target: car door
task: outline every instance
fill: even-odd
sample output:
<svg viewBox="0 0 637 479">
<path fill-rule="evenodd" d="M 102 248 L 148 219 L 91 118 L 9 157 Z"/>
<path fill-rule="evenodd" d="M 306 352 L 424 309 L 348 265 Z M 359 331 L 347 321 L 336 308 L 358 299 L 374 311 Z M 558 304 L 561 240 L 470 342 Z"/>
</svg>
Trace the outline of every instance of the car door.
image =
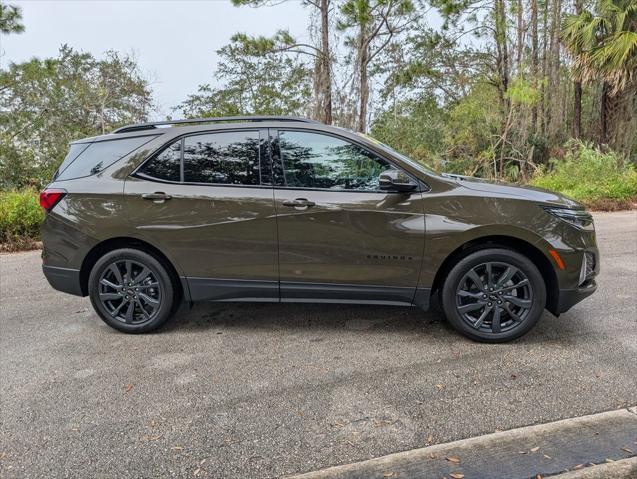
<svg viewBox="0 0 637 479">
<path fill-rule="evenodd" d="M 278 269 L 275 213 L 269 163 L 264 167 L 268 174 L 262 175 L 262 166 L 268 161 L 266 140 L 267 130 L 247 129 L 231 131 L 211 131 L 188 135 L 177 139 L 142 164 L 125 183 L 125 196 L 128 206 L 128 221 L 138 237 L 156 246 L 178 265 L 188 283 L 192 300 L 251 300 L 278 301 Z"/>
<path fill-rule="evenodd" d="M 282 302 L 315 299 L 326 301 L 346 301 L 409 304 L 414 300 L 424 249 L 425 222 L 420 188 L 407 193 L 384 191 L 379 186 L 379 173 L 397 166 L 349 139 L 317 131 L 290 128 L 271 130 L 275 187 L 274 192 L 279 243 L 280 292 Z"/>
</svg>

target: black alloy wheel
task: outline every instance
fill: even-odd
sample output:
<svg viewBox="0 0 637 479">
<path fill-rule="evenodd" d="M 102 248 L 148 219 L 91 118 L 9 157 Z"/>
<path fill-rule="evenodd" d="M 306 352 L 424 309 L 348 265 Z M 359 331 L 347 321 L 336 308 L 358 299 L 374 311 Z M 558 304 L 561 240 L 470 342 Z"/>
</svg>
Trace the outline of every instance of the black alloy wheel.
<svg viewBox="0 0 637 479">
<path fill-rule="evenodd" d="M 529 331 L 540 318 L 546 303 L 546 286 L 538 269 L 528 258 L 512 250 L 501 248 L 490 248 L 472 253 L 461 259 L 449 272 L 442 291 L 442 301 L 443 309 L 452 326 L 466 336 L 476 340 L 488 342 L 504 342 L 518 337 Z"/>
<path fill-rule="evenodd" d="M 159 260 L 147 253 L 136 249 L 120 249 L 109 252 L 97 261 L 91 272 L 89 279 L 89 294 L 94 308 L 103 321 L 118 330 L 131 333 L 147 332 L 157 328 L 171 316 L 175 302 L 175 287 L 166 268 Z"/>
</svg>

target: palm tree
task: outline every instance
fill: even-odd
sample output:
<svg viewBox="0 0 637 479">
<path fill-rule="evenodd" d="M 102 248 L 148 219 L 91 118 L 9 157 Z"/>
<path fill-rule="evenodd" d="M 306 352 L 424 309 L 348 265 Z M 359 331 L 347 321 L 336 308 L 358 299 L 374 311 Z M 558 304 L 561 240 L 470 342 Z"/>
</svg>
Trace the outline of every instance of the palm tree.
<svg viewBox="0 0 637 479">
<path fill-rule="evenodd" d="M 612 127 L 617 127 L 613 118 L 626 106 L 626 115 L 630 115 L 637 87 L 637 2 L 633 0 L 599 0 L 595 13 L 583 9 L 579 14 L 566 16 L 562 25 L 562 41 L 574 58 L 573 72 L 576 79 L 583 82 L 591 82 L 597 80 L 602 81 L 602 93 L 600 113 L 600 143 L 609 143 L 609 138 L 615 133 Z"/>
</svg>

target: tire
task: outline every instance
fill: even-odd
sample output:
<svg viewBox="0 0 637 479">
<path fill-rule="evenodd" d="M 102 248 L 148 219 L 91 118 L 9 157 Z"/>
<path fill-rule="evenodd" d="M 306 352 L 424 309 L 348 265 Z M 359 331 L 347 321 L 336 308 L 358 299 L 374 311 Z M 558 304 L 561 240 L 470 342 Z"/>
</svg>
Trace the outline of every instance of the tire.
<svg viewBox="0 0 637 479">
<path fill-rule="evenodd" d="M 541 317 L 546 304 L 546 286 L 543 278 L 536 266 L 526 257 L 512 250 L 501 248 L 491 248 L 474 252 L 459 260 L 448 273 L 441 294 L 442 308 L 450 324 L 463 335 L 476 341 L 495 343 L 507 342 L 522 336 L 532 329 Z M 490 270 L 491 281 L 488 280 Z"/>
<path fill-rule="evenodd" d="M 167 269 L 159 260 L 147 253 L 136 249 L 117 249 L 107 253 L 96 262 L 91 271 L 88 282 L 89 294 L 93 307 L 102 320 L 111 327 L 126 333 L 144 333 L 157 329 L 171 317 L 176 301 L 175 286 Z"/>
</svg>

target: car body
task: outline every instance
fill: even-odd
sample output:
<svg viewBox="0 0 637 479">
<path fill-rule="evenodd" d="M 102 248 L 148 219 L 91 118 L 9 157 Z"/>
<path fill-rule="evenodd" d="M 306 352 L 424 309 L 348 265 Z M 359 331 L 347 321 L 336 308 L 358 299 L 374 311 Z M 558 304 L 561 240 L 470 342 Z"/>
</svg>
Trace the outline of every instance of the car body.
<svg viewBox="0 0 637 479">
<path fill-rule="evenodd" d="M 117 249 L 137 249 L 155 258 L 168 273 L 176 301 L 334 302 L 417 306 L 427 310 L 434 293 L 443 291 L 448 275 L 461 259 L 488 248 L 512 251 L 531 262 L 543 278 L 541 307 L 559 315 L 596 290 L 594 278 L 599 270 L 599 256 L 592 219 L 580 204 L 553 192 L 436 173 L 364 135 L 303 119 L 279 117 L 243 117 L 132 125 L 109 134 L 77 141 L 45 192 L 51 200 L 42 229 L 44 274 L 55 289 L 84 297 L 91 292 L 90 274 L 101 257 Z M 484 284 L 464 282 L 467 297 L 475 294 L 475 287 L 487 289 L 486 271 L 478 270 Z M 490 341 L 511 339 L 519 334 L 477 336 L 462 331 L 475 339 Z M 109 297 L 127 292 L 120 287 L 101 293 Z M 503 275 L 509 262 L 492 263 Z M 532 292 L 518 290 L 513 294 L 538 299 Z M 525 265 L 517 279 L 530 276 Z M 117 271 L 126 276 L 124 262 Z M 106 303 L 107 311 L 113 312 L 113 303 Z M 134 316 L 145 312 L 132 307 Z"/>
</svg>

